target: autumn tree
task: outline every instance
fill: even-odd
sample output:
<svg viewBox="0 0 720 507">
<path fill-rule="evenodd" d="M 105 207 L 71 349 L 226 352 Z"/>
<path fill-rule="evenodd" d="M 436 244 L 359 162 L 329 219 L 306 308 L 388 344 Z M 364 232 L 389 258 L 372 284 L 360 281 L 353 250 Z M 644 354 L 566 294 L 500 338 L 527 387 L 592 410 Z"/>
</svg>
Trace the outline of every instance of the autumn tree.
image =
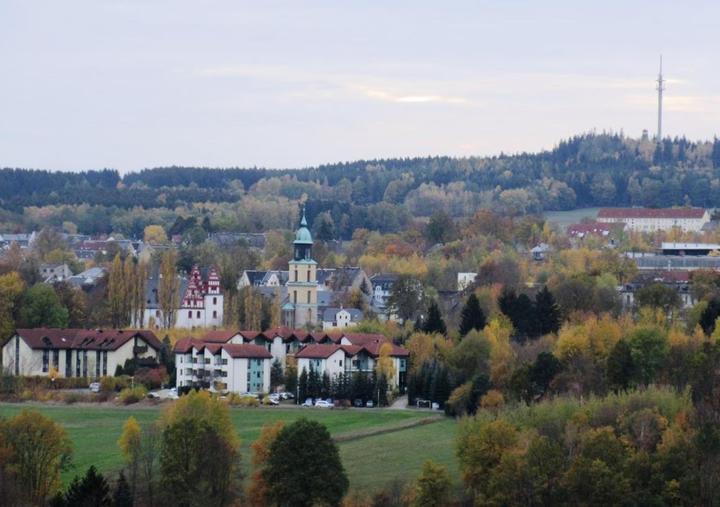
<svg viewBox="0 0 720 507">
<path fill-rule="evenodd" d="M 320 423 L 302 418 L 283 428 L 272 443 L 266 465 L 262 472 L 263 478 L 268 486 L 268 496 L 273 504 L 303 506 L 309 507 L 316 504 L 338 505 L 348 490 L 349 483 L 339 455 L 337 445 L 332 439 L 326 427 Z M 308 469 L 314 472 L 308 474 Z"/>
<path fill-rule="evenodd" d="M 123 425 L 123 429 L 120 437 L 118 441 L 118 445 L 128 468 L 131 494 L 134 500 L 137 496 L 137 488 L 140 465 L 141 437 L 141 428 L 135 417 L 130 416 Z"/>
<path fill-rule="evenodd" d="M 377 361 L 376 372 L 378 376 L 384 376 L 385 380 L 392 381 L 395 377 L 395 369 L 394 362 L 392 357 L 393 347 L 391 343 L 386 342 L 381 345 L 379 351 L 379 356 Z"/>
<path fill-rule="evenodd" d="M 15 328 L 15 321 L 19 313 L 20 300 L 25 288 L 25 285 L 18 272 L 12 272 L 0 276 L 0 341 L 4 342 L 11 334 Z"/>
<path fill-rule="evenodd" d="M 10 452 L 6 465 L 15 472 L 15 478 L 22 505 L 41 505 L 60 488 L 60 472 L 68 466 L 72 451 L 72 444 L 64 429 L 49 418 L 35 411 L 23 410 L 19 415 L 7 420 L 0 420 L 0 433 Z"/>
<path fill-rule="evenodd" d="M 415 495 L 413 505 L 417 507 L 441 507 L 447 505 L 449 500 L 452 483 L 450 476 L 446 468 L 437 464 L 430 460 L 426 460 L 423 465 L 421 472 L 417 480 Z"/>
<path fill-rule="evenodd" d="M 418 312 L 424 307 L 425 295 L 424 287 L 420 281 L 415 278 L 405 275 L 401 275 L 395 282 L 392 287 L 387 303 L 388 310 L 404 321 L 413 319 Z"/>
<path fill-rule="evenodd" d="M 179 305 L 179 282 L 176 271 L 177 253 L 171 249 L 163 253 L 160 266 L 160 277 L 158 291 L 158 296 L 162 319 L 162 327 L 167 328 L 173 328 L 177 317 L 176 311 Z"/>
<path fill-rule="evenodd" d="M 160 466 L 167 501 L 177 505 L 188 506 L 213 504 L 218 505 L 227 505 L 237 496 L 241 472 L 240 468 L 239 439 L 232 424 L 227 406 L 217 399 L 211 397 L 206 391 L 189 393 L 178 400 L 166 410 L 161 419 L 162 437 L 160 457 Z"/>
<path fill-rule="evenodd" d="M 124 327 L 126 320 L 126 306 L 128 299 L 128 294 L 124 269 L 122 259 L 119 252 L 113 260 L 109 271 L 108 280 L 108 303 L 111 325 L 115 328 L 119 328 Z"/>
<path fill-rule="evenodd" d="M 251 462 L 253 469 L 248 495 L 251 505 L 264 506 L 270 504 L 269 487 L 264 478 L 264 472 L 269 459 L 271 446 L 284 426 L 284 422 L 279 421 L 274 424 L 265 424 L 263 427 L 257 440 L 251 444 L 252 457 Z"/>
<path fill-rule="evenodd" d="M 145 227 L 143 236 L 146 243 L 155 244 L 166 244 L 168 241 L 167 235 L 164 229 L 161 225 L 149 225 Z"/>
</svg>

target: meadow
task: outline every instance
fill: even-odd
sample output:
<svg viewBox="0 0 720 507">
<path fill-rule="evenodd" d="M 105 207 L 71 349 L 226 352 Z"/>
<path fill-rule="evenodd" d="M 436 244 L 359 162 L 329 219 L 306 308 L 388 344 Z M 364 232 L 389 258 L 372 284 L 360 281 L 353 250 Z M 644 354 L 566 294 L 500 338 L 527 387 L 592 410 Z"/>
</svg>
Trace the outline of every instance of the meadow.
<svg viewBox="0 0 720 507">
<path fill-rule="evenodd" d="M 263 425 L 281 420 L 289 423 L 303 416 L 322 422 L 338 442 L 342 460 L 351 484 L 351 490 L 368 492 L 381 489 L 394 480 L 412 481 L 417 475 L 424 461 L 430 459 L 447 466 L 452 476 L 458 477 L 454 443 L 456 426 L 454 420 L 438 416 L 428 422 L 428 412 L 416 412 L 409 410 L 327 410 L 273 407 L 269 408 L 230 408 L 231 417 L 242 442 L 242 456 L 245 475 L 249 475 L 250 445 L 258 436 Z M 25 409 L 37 410 L 64 426 L 74 444 L 73 466 L 62 474 L 65 484 L 76 475 L 83 473 L 91 465 L 95 465 L 102 473 L 111 473 L 120 469 L 123 463 L 117 444 L 125 420 L 132 415 L 142 424 L 149 424 L 158 419 L 161 407 L 54 406 L 30 403 L 20 404 L 0 404 L 0 417 L 10 417 Z"/>
</svg>

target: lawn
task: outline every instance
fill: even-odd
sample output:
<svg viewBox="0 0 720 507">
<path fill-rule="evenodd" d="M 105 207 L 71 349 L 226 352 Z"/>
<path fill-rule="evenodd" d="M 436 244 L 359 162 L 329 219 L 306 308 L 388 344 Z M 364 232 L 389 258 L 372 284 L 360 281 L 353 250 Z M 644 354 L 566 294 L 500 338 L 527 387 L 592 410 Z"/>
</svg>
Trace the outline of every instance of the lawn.
<svg viewBox="0 0 720 507">
<path fill-rule="evenodd" d="M 458 476 L 454 453 L 455 422 L 450 419 L 362 437 L 367 431 L 391 429 L 424 419 L 428 414 L 423 412 L 388 410 L 332 410 L 285 408 L 233 408 L 230 414 L 242 441 L 243 462 L 247 470 L 250 454 L 249 445 L 258 435 L 264 424 L 282 420 L 289 423 L 303 416 L 323 422 L 334 437 L 338 438 L 342 460 L 354 490 L 376 490 L 395 479 L 411 480 L 417 475 L 424 460 L 430 458 L 449 467 L 452 476 Z M 148 408 L 77 406 L 51 406 L 35 404 L 0 404 L 0 416 L 13 416 L 24 408 L 38 410 L 63 425 L 74 443 L 74 468 L 65 472 L 62 477 L 66 483 L 93 463 L 100 471 L 109 472 L 119 469 L 123 464 L 116 443 L 125 420 L 132 414 L 142 425 L 157 420 L 160 408 Z"/>
</svg>

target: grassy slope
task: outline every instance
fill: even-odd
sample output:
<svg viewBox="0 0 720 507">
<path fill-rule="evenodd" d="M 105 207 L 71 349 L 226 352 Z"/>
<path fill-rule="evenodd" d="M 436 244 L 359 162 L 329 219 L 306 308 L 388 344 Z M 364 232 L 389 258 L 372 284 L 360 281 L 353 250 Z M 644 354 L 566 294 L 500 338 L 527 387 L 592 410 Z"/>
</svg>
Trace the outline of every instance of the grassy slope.
<svg viewBox="0 0 720 507">
<path fill-rule="evenodd" d="M 456 469 L 453 444 L 455 423 L 449 419 L 440 422 L 346 441 L 339 443 L 343 463 L 348 473 L 353 489 L 376 489 L 397 478 L 410 480 L 416 476 L 424 460 L 430 458 L 449 467 L 454 476 Z M 0 416 L 12 416 L 24 408 L 38 410 L 64 425 L 75 445 L 74 469 L 68 470 L 63 477 L 66 482 L 93 463 L 103 472 L 117 470 L 123 464 L 116 443 L 125 420 L 132 414 L 143 424 L 152 422 L 158 417 L 159 408 L 110 408 L 106 407 L 21 405 L 0 404 Z M 427 414 L 408 411 L 374 410 L 353 410 L 345 411 L 306 409 L 260 408 L 256 409 L 231 409 L 231 416 L 243 443 L 243 461 L 247 465 L 250 456 L 249 445 L 258 436 L 263 424 L 280 420 L 290 422 L 303 416 L 321 421 L 334 436 L 353 434 L 369 428 L 390 427 L 427 416 Z"/>
</svg>

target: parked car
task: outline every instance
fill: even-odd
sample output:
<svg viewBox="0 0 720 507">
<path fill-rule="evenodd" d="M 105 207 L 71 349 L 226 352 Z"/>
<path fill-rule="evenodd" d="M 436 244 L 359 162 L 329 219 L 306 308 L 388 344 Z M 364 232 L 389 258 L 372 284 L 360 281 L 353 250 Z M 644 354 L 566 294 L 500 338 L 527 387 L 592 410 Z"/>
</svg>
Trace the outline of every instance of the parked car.
<svg viewBox="0 0 720 507">
<path fill-rule="evenodd" d="M 94 382 L 89 385 L 89 387 L 90 391 L 94 393 L 99 393 L 101 387 L 99 382 Z"/>
<path fill-rule="evenodd" d="M 158 393 L 156 392 L 149 392 L 147 395 L 148 398 L 151 399 L 159 399 L 160 397 Z"/>
<path fill-rule="evenodd" d="M 365 406 L 369 408 L 375 407 L 374 406 L 374 404 L 372 400 L 369 400 L 367 401 Z"/>
<path fill-rule="evenodd" d="M 312 407 L 313 405 L 313 400 L 312 398 L 308 398 L 303 402 L 302 406 L 308 407 Z"/>
<path fill-rule="evenodd" d="M 364 403 L 362 399 L 355 399 L 353 403 L 354 406 L 358 408 L 360 408 L 364 406 Z"/>
<path fill-rule="evenodd" d="M 334 404 L 330 401 L 320 399 L 315 402 L 315 407 L 324 408 L 333 408 Z"/>
<path fill-rule="evenodd" d="M 292 393 L 288 392 L 283 392 L 279 393 L 281 399 L 285 400 L 294 399 L 295 397 Z"/>
<path fill-rule="evenodd" d="M 275 406 L 280 404 L 280 401 L 278 397 L 275 397 L 271 395 L 267 398 L 269 404 Z"/>
<path fill-rule="evenodd" d="M 173 400 L 178 399 L 178 392 L 176 387 L 174 387 L 170 389 L 168 394 L 168 398 Z"/>
<path fill-rule="evenodd" d="M 419 399 L 416 402 L 416 406 L 419 408 L 431 408 L 431 403 L 429 400 Z"/>
</svg>

